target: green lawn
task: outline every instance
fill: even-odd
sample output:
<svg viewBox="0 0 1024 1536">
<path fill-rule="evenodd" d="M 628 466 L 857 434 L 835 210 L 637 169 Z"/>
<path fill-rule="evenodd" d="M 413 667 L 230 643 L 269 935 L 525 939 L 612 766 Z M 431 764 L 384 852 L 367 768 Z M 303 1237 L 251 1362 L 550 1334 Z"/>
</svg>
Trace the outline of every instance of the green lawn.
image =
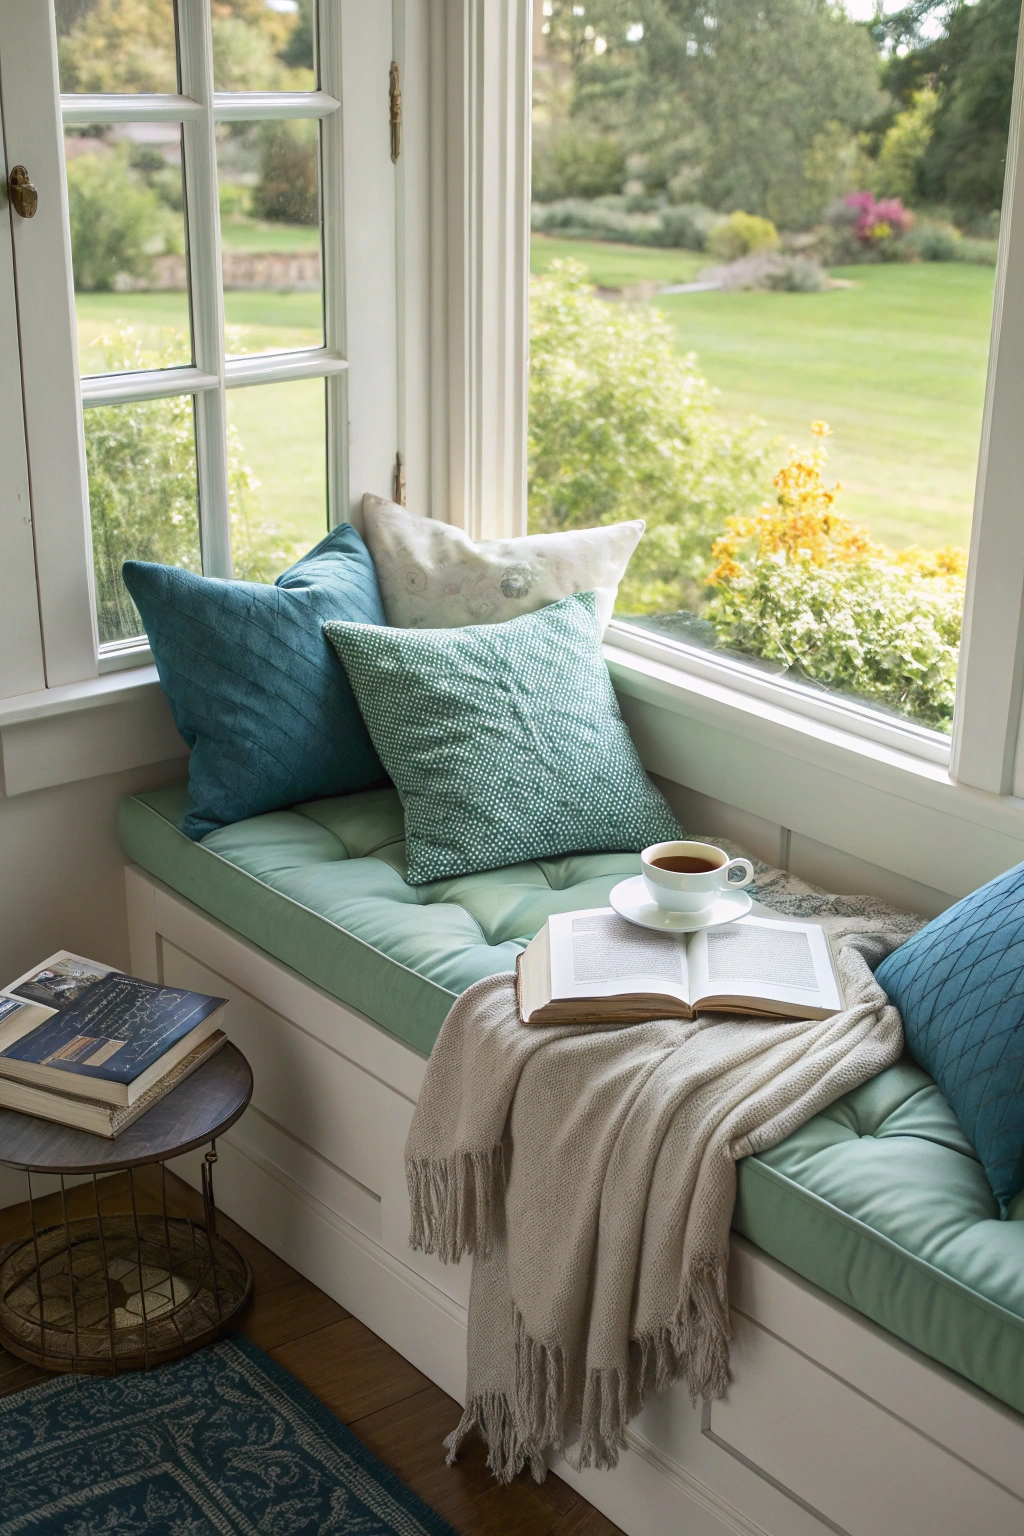
<svg viewBox="0 0 1024 1536">
<path fill-rule="evenodd" d="M 839 507 L 868 524 L 877 537 L 895 545 L 968 543 L 980 433 L 994 272 L 987 266 L 934 264 L 858 266 L 835 272 L 854 286 L 821 294 L 709 293 L 658 296 L 652 301 L 670 318 L 681 350 L 697 352 L 702 371 L 719 391 L 720 412 L 737 423 L 757 417 L 784 442 L 808 442 L 810 421 L 823 418 L 831 424 L 830 467 L 844 488 Z M 621 247 L 535 239 L 534 271 L 548 263 L 553 253 L 580 258 L 597 284 L 609 287 Z M 620 259 L 652 272 L 675 252 L 623 251 Z"/>
<path fill-rule="evenodd" d="M 188 302 L 184 292 L 164 291 L 133 293 L 89 293 L 76 295 L 80 361 L 84 373 L 104 371 L 100 339 L 121 325 L 130 325 L 147 348 L 157 350 L 171 342 L 177 349 L 172 362 L 190 363 Z M 321 297 L 318 293 L 236 290 L 224 295 L 229 355 L 310 347 L 323 345 Z"/>
<path fill-rule="evenodd" d="M 231 251 L 261 253 L 303 253 L 319 249 L 320 233 L 318 227 L 261 221 L 240 216 L 223 216 L 221 222 L 222 247 Z"/>
<path fill-rule="evenodd" d="M 844 487 L 840 507 L 868 523 L 877 537 L 893 544 L 967 544 L 979 440 L 993 280 L 993 269 L 959 263 L 863 266 L 837 272 L 854 286 L 821 294 L 704 293 L 658 296 L 654 301 L 670 320 L 682 350 L 693 351 L 718 394 L 721 413 L 736 422 L 760 418 L 767 434 L 780 436 L 779 458 L 789 441 L 808 442 L 810 421 L 823 418 L 832 425 L 831 468 Z M 322 484 L 319 466 L 309 484 L 293 481 L 294 464 L 319 464 L 322 429 L 322 403 L 314 405 L 308 384 L 234 391 L 232 413 L 253 468 L 263 482 L 267 513 L 309 541 L 321 526 Z M 231 350 L 253 352 L 319 345 L 321 340 L 319 294 L 235 291 L 224 296 Z M 691 253 L 534 237 L 532 270 L 543 270 L 553 259 L 570 256 L 583 260 L 596 284 L 609 288 L 692 280 L 704 259 Z M 80 294 L 77 299 L 82 369 L 97 372 L 103 365 L 97 341 L 120 321 L 132 324 L 147 347 L 157 347 L 188 326 L 185 294 Z M 190 361 L 184 343 L 177 361 Z"/>
<path fill-rule="evenodd" d="M 277 528 L 300 553 L 311 547 L 327 532 L 325 405 L 325 385 L 321 378 L 228 390 L 228 421 L 236 427 L 243 452 L 243 460 L 260 482 L 254 493 L 259 519 Z"/>
<path fill-rule="evenodd" d="M 538 234 L 531 238 L 531 271 L 536 274 L 543 272 L 557 259 L 576 259 L 582 261 L 596 285 L 609 288 L 628 288 L 646 283 L 669 284 L 691 282 L 708 262 L 706 257 L 689 251 L 652 249 L 601 242 L 569 241 Z"/>
<path fill-rule="evenodd" d="M 326 531 L 326 461 L 324 383 L 315 379 L 229 390 L 228 413 L 242 445 L 243 459 L 260 483 L 254 492 L 255 518 L 271 523 L 301 550 L 311 547 Z M 189 363 L 188 318 L 185 294 L 172 292 L 120 294 L 94 293 L 77 295 L 79 346 L 83 369 L 95 372 L 104 368 L 100 338 L 122 324 L 131 324 L 146 348 L 157 349 L 179 337 L 177 362 Z M 313 293 L 235 292 L 225 294 L 226 321 L 229 327 L 229 350 L 255 352 L 298 348 L 322 344 L 319 295 Z"/>
</svg>

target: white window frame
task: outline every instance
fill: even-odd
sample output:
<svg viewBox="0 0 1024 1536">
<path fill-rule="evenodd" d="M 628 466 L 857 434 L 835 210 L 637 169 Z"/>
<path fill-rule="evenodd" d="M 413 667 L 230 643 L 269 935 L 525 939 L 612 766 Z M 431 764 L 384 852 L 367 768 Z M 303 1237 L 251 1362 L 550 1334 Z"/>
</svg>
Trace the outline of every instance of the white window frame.
<svg viewBox="0 0 1024 1536">
<path fill-rule="evenodd" d="M 1018 186 L 1024 168 L 1024 24 L 1019 33 L 993 309 L 988 373 L 978 465 L 953 730 L 949 737 L 833 695 L 770 676 L 736 660 L 655 635 L 615 619 L 607 635 L 621 676 L 625 658 L 635 656 L 637 673 L 643 673 L 645 660 L 677 671 L 683 679 L 711 683 L 722 696 L 733 695 L 737 722 L 763 706 L 765 722 L 790 714 L 798 736 L 805 722 L 820 723 L 826 736 L 845 735 L 853 747 L 868 742 L 887 752 L 945 768 L 950 782 L 998 796 L 1024 798 L 1024 513 L 1021 505 L 1024 476 L 1024 282 L 1024 189 Z M 520 99 L 523 114 L 531 109 L 528 91 Z"/>
<path fill-rule="evenodd" d="M 27 165 L 46 190 L 34 219 L 13 221 L 28 437 L 32 448 L 32 483 L 38 565 L 38 593 L 48 686 L 58 686 L 149 660 L 145 640 L 97 647 L 82 411 L 93 407 L 190 394 L 194 399 L 200 534 L 205 575 L 232 577 L 226 448 L 227 390 L 322 377 L 326 388 L 325 444 L 328 516 L 332 525 L 348 516 L 347 464 L 346 317 L 342 113 L 342 7 L 338 0 L 319 0 L 316 19 L 318 88 L 309 92 L 214 92 L 209 0 L 177 0 L 181 94 L 57 97 L 56 33 L 52 0 L 17 0 L 0 22 L 0 78 L 7 134 L 17 142 L 16 160 Z M 193 364 L 138 373 L 78 377 L 77 334 L 66 210 L 63 133 L 68 126 L 142 121 L 180 124 L 182 132 Z M 225 351 L 216 143 L 217 123 L 276 119 L 318 120 L 324 345 L 313 348 L 227 359 Z M 60 104 L 56 114 L 39 110 L 47 98 Z M 54 295 L 62 296 L 67 309 L 55 313 Z"/>
</svg>

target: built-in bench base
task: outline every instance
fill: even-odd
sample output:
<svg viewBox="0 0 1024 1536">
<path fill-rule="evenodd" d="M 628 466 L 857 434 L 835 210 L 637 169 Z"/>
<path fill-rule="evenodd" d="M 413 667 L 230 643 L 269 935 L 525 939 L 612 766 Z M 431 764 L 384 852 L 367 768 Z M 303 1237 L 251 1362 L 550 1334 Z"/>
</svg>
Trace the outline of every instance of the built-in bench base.
<svg viewBox="0 0 1024 1536">
<path fill-rule="evenodd" d="M 809 1284 L 740 1238 L 734 1238 L 731 1282 L 734 1330 L 731 1389 L 723 1402 L 693 1406 L 681 1386 L 651 1400 L 630 1431 L 630 1448 L 614 1472 L 577 1474 L 560 1462 L 555 1470 L 630 1536 L 824 1536 L 960 1536 L 977 1528 L 990 1536 L 1019 1536 L 1024 1527 L 1024 1420 Z M 419 1055 L 374 1024 L 304 980 L 136 868 L 126 876 L 133 971 L 142 976 L 230 997 L 226 1029 L 252 1063 L 256 1085 L 252 1107 L 218 1147 L 217 1192 L 220 1206 L 460 1401 L 464 1390 L 469 1263 L 449 1268 L 409 1249 L 403 1147 L 426 1064 Z M 193 1158 L 175 1169 L 194 1182 Z"/>
</svg>

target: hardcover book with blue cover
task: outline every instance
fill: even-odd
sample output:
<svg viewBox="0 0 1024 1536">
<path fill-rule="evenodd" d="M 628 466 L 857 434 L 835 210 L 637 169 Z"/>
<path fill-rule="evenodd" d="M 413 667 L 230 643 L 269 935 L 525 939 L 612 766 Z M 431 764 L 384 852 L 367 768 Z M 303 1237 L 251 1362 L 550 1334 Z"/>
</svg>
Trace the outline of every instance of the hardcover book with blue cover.
<svg viewBox="0 0 1024 1536">
<path fill-rule="evenodd" d="M 217 1028 L 216 1017 L 226 1000 L 178 988 L 157 985 L 63 951 L 15 981 L 0 998 L 0 1075 L 56 1090 L 83 1095 L 118 1105 L 129 1105 Z"/>
</svg>

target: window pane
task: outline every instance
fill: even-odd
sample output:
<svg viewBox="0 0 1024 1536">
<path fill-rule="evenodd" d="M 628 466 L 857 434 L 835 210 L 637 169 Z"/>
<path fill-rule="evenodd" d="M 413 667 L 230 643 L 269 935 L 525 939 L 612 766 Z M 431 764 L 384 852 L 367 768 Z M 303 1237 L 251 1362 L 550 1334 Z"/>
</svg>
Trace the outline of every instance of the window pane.
<svg viewBox="0 0 1024 1536">
<path fill-rule="evenodd" d="M 229 483 L 234 574 L 241 579 L 270 581 L 318 542 L 327 533 L 326 440 L 325 384 L 322 378 L 228 390 L 227 399 Z"/>
<path fill-rule="evenodd" d="M 224 91 L 244 91 L 315 90 L 313 0 L 214 0 L 212 21 L 215 90 Z"/>
<path fill-rule="evenodd" d="M 165 399 L 86 409 L 84 418 L 99 635 L 100 645 L 140 636 L 143 630 L 139 616 L 120 578 L 121 565 L 130 558 L 180 566 L 195 571 L 201 570 L 193 400 L 189 395 Z"/>
<path fill-rule="evenodd" d="M 60 90 L 65 93 L 174 93 L 178 92 L 174 0 L 56 0 Z"/>
<path fill-rule="evenodd" d="M 645 27 L 642 6 L 548 0 L 535 36 L 530 484 L 530 528 L 539 531 L 645 517 L 648 526 L 620 590 L 617 614 L 665 637 L 712 648 L 796 682 L 859 701 L 945 733 L 951 722 L 987 363 L 995 260 L 1019 12 L 1002 0 L 948 7 L 805 6 L 794 0 L 678 0 L 669 26 Z"/>
<path fill-rule="evenodd" d="M 180 127 L 145 123 L 99 129 L 66 131 L 65 146 L 80 366 L 83 375 L 182 365 L 192 363 L 187 271 Z"/>
<path fill-rule="evenodd" d="M 227 354 L 233 356 L 322 346 L 324 341 L 321 271 L 317 122 L 304 120 L 222 125 L 218 139 L 218 153 Z"/>
</svg>

